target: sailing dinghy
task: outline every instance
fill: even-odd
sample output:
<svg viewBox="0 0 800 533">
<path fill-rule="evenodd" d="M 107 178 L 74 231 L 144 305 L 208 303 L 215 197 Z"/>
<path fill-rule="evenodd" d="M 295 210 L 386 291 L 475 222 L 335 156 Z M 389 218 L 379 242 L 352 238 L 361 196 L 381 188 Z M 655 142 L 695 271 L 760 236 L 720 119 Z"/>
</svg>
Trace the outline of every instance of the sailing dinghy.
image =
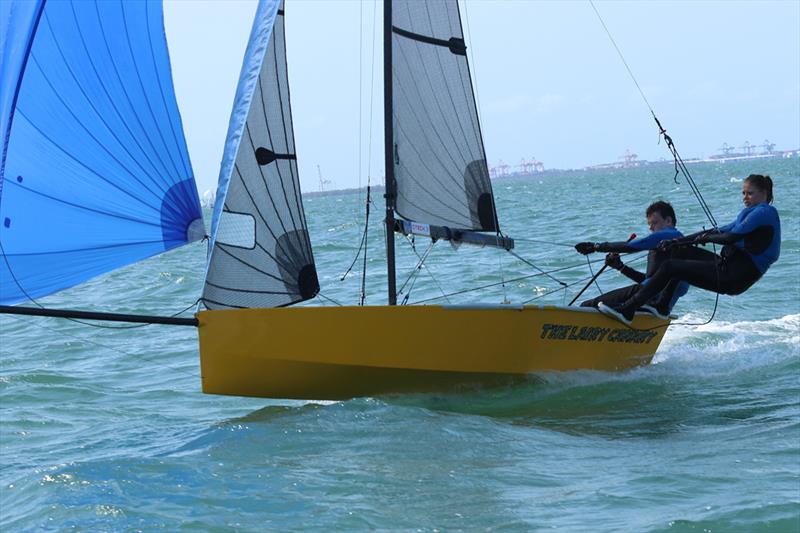
<svg viewBox="0 0 800 533">
<path fill-rule="evenodd" d="M 337 399 L 386 393 L 432 390 L 455 384 L 517 377 L 536 372 L 587 369 L 618 371 L 650 362 L 669 323 L 647 314 L 637 315 L 630 329 L 590 309 L 563 306 L 483 305 L 396 305 L 394 245 L 395 233 L 510 250 L 515 242 L 500 231 L 473 92 L 457 0 L 384 0 L 384 97 L 388 306 L 290 307 L 317 296 L 319 284 L 300 191 L 288 85 L 283 1 L 260 1 L 244 59 L 225 145 L 211 227 L 209 256 L 197 319 L 127 316 L 9 307 L 85 281 L 100 274 L 202 237 L 199 203 L 172 88 L 160 4 L 150 3 L 3 2 L 4 53 L 2 98 L 3 166 L 0 181 L 0 233 L 3 312 L 161 322 L 198 326 L 202 385 L 205 393 L 280 398 Z M 66 228 L 72 242 L 51 236 L 53 223 Z M 37 216 L 26 207 L 37 203 Z"/>
</svg>

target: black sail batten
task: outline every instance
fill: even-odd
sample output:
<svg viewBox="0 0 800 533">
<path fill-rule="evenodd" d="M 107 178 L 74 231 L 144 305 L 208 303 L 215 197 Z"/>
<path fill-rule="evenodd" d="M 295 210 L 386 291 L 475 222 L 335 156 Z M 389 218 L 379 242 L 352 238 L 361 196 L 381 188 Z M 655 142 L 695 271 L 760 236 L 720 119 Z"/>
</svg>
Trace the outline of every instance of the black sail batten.
<svg viewBox="0 0 800 533">
<path fill-rule="evenodd" d="M 463 39 L 464 38 L 452 37 L 448 40 L 440 39 L 404 30 L 400 28 L 393 26 L 392 31 L 397 34 L 411 39 L 426 43 L 449 48 L 452 53 L 460 55 L 466 55 L 466 45 Z"/>
<path fill-rule="evenodd" d="M 277 160 L 297 160 L 296 154 L 278 154 L 264 147 L 258 147 L 255 151 L 255 156 L 259 165 L 267 165 Z"/>
<path fill-rule="evenodd" d="M 220 185 L 222 202 L 213 235 L 213 244 L 201 302 L 208 309 L 231 309 L 261 307 L 282 307 L 313 298 L 319 291 L 319 284 L 301 198 L 291 112 L 285 44 L 285 27 L 283 5 L 260 3 L 245 57 L 228 135 L 220 178 L 221 185 L 228 178 L 227 186 Z"/>
<path fill-rule="evenodd" d="M 391 157 L 392 197 L 395 213 L 404 219 L 445 228 L 458 228 L 462 231 L 500 233 L 475 99 L 473 92 L 457 0 L 391 0 L 391 20 L 385 26 L 385 32 L 391 32 L 391 44 L 385 52 L 390 59 L 386 84 L 392 107 L 387 126 L 387 139 L 391 138 L 391 145 L 387 145 L 387 160 Z M 387 177 L 390 170 L 387 162 Z"/>
</svg>

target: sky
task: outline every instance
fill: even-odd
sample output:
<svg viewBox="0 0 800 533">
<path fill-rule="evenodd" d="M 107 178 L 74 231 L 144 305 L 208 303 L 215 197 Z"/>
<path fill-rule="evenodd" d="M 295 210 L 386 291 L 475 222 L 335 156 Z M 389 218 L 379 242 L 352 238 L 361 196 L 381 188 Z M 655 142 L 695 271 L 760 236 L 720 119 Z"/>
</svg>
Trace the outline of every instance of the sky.
<svg viewBox="0 0 800 533">
<path fill-rule="evenodd" d="M 644 98 L 668 131 L 684 159 L 716 154 L 724 142 L 740 148 L 745 142 L 760 145 L 767 139 L 786 150 L 800 148 L 800 1 L 595 1 L 597 8 L 643 92 L 643 98 L 588 1 L 459 0 L 489 165 L 518 165 L 523 158 L 541 160 L 547 168 L 575 168 L 619 160 L 628 149 L 641 159 L 656 160 L 669 157 Z M 319 191 L 321 174 L 328 190 L 380 183 L 383 175 L 382 2 L 347 0 L 286 0 L 288 67 L 301 187 L 306 191 Z M 245 0 L 166 0 L 165 23 L 176 92 L 199 192 L 215 189 L 231 107 L 256 4 Z"/>
</svg>

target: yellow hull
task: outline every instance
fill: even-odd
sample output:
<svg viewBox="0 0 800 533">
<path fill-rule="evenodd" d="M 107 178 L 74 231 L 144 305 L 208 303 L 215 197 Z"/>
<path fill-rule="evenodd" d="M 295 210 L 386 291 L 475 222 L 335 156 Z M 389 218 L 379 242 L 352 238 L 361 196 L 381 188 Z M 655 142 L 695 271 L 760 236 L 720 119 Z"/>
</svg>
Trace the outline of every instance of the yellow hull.
<svg viewBox="0 0 800 533">
<path fill-rule="evenodd" d="M 198 313 L 202 384 L 204 393 L 275 398 L 319 399 L 340 399 L 386 393 L 436 390 L 453 384 L 519 377 L 533 372 L 587 369 L 617 371 L 649 363 L 656 351 L 669 322 L 639 313 L 630 329 L 590 309 L 549 306 L 373 306 L 367 307 L 309 307 L 204 311 Z"/>
</svg>

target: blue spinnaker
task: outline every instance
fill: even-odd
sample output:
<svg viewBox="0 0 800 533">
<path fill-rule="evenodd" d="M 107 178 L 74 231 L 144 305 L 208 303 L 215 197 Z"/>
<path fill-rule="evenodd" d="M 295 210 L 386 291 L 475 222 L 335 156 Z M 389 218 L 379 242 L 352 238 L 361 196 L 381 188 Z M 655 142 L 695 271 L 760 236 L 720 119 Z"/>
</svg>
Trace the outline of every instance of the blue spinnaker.
<svg viewBox="0 0 800 533">
<path fill-rule="evenodd" d="M 160 2 L 48 1 L 2 1 L 0 26 L 2 45 L 2 86 L 0 96 L 3 148 L 0 176 L 0 304 L 10 304 L 44 296 L 200 238 L 204 235 L 201 210 L 174 92 Z"/>
</svg>

